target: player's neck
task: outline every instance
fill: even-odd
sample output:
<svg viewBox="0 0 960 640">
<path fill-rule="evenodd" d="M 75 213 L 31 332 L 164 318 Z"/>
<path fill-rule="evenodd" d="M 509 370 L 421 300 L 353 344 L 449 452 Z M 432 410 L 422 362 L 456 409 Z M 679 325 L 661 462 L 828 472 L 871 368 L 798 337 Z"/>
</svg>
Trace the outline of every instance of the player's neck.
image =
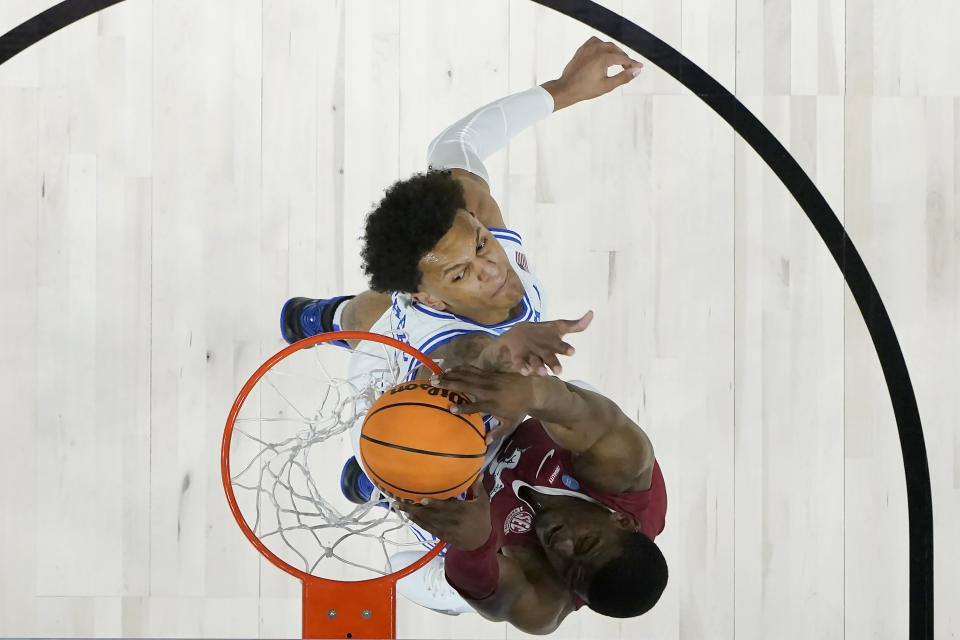
<svg viewBox="0 0 960 640">
<path fill-rule="evenodd" d="M 456 315 L 467 318 L 479 324 L 487 326 L 501 324 L 517 317 L 523 312 L 524 307 L 522 302 L 507 310 L 501 309 L 486 310 L 473 312 L 465 312 L 447 306 L 447 311 Z"/>
</svg>

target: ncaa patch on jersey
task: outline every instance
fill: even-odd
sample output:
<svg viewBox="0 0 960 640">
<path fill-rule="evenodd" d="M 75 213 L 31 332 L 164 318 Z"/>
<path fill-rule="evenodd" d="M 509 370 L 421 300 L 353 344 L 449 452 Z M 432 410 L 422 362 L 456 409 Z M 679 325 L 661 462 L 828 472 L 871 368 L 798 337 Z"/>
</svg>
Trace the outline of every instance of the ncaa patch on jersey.
<svg viewBox="0 0 960 640">
<path fill-rule="evenodd" d="M 532 515 L 524 510 L 523 506 L 519 506 L 512 510 L 505 519 L 504 524 L 504 534 L 510 532 L 518 534 L 529 532 L 532 526 Z"/>
<path fill-rule="evenodd" d="M 574 478 L 568 474 L 564 474 L 561 478 L 562 483 L 567 487 L 572 490 L 579 490 L 580 486 L 579 482 Z"/>
<path fill-rule="evenodd" d="M 515 254 L 515 258 L 518 265 L 523 271 L 529 272 L 529 266 L 527 258 L 522 252 L 516 250 Z"/>
</svg>

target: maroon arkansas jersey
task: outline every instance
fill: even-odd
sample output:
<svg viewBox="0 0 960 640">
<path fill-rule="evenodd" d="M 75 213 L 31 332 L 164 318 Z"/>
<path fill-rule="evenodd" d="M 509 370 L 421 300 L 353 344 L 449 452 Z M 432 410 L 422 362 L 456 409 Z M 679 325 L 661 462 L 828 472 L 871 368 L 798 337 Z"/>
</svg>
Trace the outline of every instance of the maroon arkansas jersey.
<svg viewBox="0 0 960 640">
<path fill-rule="evenodd" d="M 611 495 L 597 492 L 584 486 L 575 475 L 570 451 L 561 448 L 551 439 L 539 421 L 531 418 L 524 421 L 501 447 L 496 457 L 487 468 L 484 477 L 484 486 L 490 497 L 492 526 L 502 528 L 502 545 L 540 546 L 533 529 L 533 508 L 516 495 L 520 487 L 525 486 L 545 494 L 572 496 L 591 501 L 615 511 L 631 514 L 639 521 L 641 531 L 652 540 L 663 530 L 667 504 L 665 486 L 659 465 L 655 461 L 650 490 Z"/>
</svg>

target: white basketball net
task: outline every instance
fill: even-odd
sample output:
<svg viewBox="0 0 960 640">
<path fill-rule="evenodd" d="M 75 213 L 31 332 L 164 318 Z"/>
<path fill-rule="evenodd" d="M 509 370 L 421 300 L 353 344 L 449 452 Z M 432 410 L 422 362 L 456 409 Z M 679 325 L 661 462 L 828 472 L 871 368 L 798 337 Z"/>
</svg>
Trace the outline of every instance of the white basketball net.
<svg viewBox="0 0 960 640">
<path fill-rule="evenodd" d="M 288 564 L 318 577 L 343 580 L 365 579 L 390 573 L 410 563 L 392 564 L 389 557 L 400 550 L 433 548 L 436 539 L 408 521 L 402 513 L 385 507 L 393 502 L 375 489 L 370 501 L 362 505 L 351 503 L 340 492 L 340 478 L 343 465 L 354 452 L 350 436 L 358 435 L 364 416 L 375 399 L 386 389 L 406 379 L 410 356 L 385 344 L 364 341 L 359 355 L 327 342 L 301 349 L 274 365 L 252 389 L 236 418 L 230 449 L 230 479 L 237 502 L 248 525 L 267 548 Z"/>
</svg>

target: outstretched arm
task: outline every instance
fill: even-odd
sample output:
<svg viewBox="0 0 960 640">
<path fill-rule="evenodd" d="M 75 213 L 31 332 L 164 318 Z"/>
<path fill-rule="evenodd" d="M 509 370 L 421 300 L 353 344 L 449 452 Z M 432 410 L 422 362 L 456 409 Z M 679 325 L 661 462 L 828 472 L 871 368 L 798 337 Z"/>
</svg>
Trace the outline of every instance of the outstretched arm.
<svg viewBox="0 0 960 640">
<path fill-rule="evenodd" d="M 485 184 L 489 185 L 489 176 L 482 161 L 501 148 L 516 134 L 552 113 L 555 105 L 551 94 L 539 86 L 528 90 L 499 99 L 476 110 L 449 126 L 433 139 L 428 147 L 428 165 L 435 169 L 461 169 L 481 178 Z"/>
<path fill-rule="evenodd" d="M 467 394 L 473 402 L 450 408 L 455 413 L 485 412 L 494 415 L 507 425 L 528 414 L 540 420 L 548 434 L 559 446 L 572 452 L 578 475 L 582 481 L 593 489 L 613 494 L 647 489 L 654 460 L 654 449 L 648 437 L 639 426 L 623 413 L 613 401 L 600 394 L 580 388 L 553 377 L 526 377 L 512 373 L 488 371 L 466 365 L 431 378 L 431 384 Z"/>
<path fill-rule="evenodd" d="M 428 355 L 446 369 L 462 364 L 471 364 L 484 369 L 502 371 L 513 371 L 526 375 L 536 374 L 547 375 L 550 371 L 559 374 L 562 368 L 557 355 L 573 356 L 574 348 L 563 340 L 565 335 L 584 331 L 592 321 L 593 312 L 589 311 L 577 320 L 557 320 L 541 322 L 520 322 L 499 336 L 495 336 L 481 332 L 468 333 L 457 337 L 429 351 Z M 421 365 L 415 378 L 429 378 L 433 373 L 426 367 Z"/>
<path fill-rule="evenodd" d="M 576 609 L 570 597 L 569 589 L 553 576 L 553 568 L 532 563 L 528 566 L 514 558 L 497 553 L 496 558 L 499 574 L 497 587 L 490 596 L 481 600 L 474 600 L 463 594 L 468 603 L 485 618 L 492 621 L 506 621 L 526 633 L 541 635 L 552 633 L 567 615 Z M 449 550 L 445 562 L 448 581 L 456 588 L 456 583 L 451 577 L 453 572 L 458 570 L 457 563 L 461 562 L 455 550 Z"/>
<path fill-rule="evenodd" d="M 489 186 L 489 177 L 482 161 L 501 148 L 515 135 L 553 112 L 581 101 L 600 96 L 634 79 L 644 65 L 631 59 L 616 45 L 591 37 L 577 50 L 559 78 L 528 90 L 505 97 L 479 108 L 443 130 L 428 146 L 428 164 L 431 168 L 462 170 L 464 174 L 454 171 L 455 177 L 466 178 L 471 174 L 482 179 L 484 186 Z M 607 69 L 612 66 L 622 66 L 624 70 L 613 76 L 607 76 Z"/>
</svg>

